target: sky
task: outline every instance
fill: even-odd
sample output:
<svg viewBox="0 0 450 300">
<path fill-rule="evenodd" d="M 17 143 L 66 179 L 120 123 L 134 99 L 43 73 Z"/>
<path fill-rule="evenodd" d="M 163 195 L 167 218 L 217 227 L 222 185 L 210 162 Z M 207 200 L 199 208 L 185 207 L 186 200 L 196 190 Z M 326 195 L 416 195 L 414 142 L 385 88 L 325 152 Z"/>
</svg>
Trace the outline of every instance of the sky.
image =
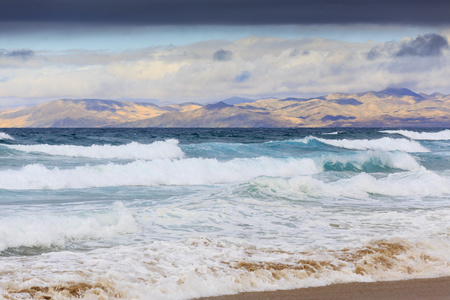
<svg viewBox="0 0 450 300">
<path fill-rule="evenodd" d="M 364 0 L 158 0 L 1 0 L 0 5 L 0 108 L 28 106 L 63 98 L 80 99 L 108 99 L 152 102 L 158 104 L 190 102 L 208 103 L 235 96 L 253 99 L 273 97 L 313 97 L 335 92 L 350 93 L 396 87 L 405 87 L 417 92 L 450 94 L 450 1 Z"/>
</svg>

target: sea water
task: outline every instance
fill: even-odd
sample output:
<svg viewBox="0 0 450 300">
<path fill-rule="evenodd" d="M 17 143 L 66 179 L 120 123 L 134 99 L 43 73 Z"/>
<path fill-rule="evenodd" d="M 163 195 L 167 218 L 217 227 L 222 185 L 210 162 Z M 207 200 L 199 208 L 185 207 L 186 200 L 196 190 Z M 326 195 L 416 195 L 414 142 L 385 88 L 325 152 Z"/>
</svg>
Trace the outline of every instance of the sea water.
<svg viewBox="0 0 450 300">
<path fill-rule="evenodd" d="M 92 299 L 182 299 L 243 292 L 298 288 L 346 282 L 390 280 L 444 276 L 450 276 L 450 129 L 335 129 L 1 129 L 0 134 L 0 295 L 8 299 L 50 298 L 59 299 L 81 298 Z"/>
</svg>

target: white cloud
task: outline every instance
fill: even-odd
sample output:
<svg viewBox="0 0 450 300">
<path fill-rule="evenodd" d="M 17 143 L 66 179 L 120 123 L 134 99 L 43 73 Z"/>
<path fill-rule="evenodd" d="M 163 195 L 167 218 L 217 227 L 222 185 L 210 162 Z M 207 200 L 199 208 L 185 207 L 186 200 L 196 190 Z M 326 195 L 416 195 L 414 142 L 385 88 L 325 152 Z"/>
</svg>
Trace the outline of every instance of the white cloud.
<svg viewBox="0 0 450 300">
<path fill-rule="evenodd" d="M 292 39 L 257 37 L 249 37 L 232 41 L 205 41 L 184 46 L 164 48 L 159 47 L 119 52 L 84 51 L 50 52 L 36 52 L 25 60 L 6 56 L 0 57 L 0 98 L 46 99 L 67 98 L 158 99 L 169 102 L 202 101 L 226 98 L 232 96 L 260 97 L 309 96 L 326 94 L 332 92 L 354 92 L 368 90 L 379 90 L 391 85 L 403 86 L 418 91 L 450 93 L 447 80 L 450 75 L 450 50 L 443 48 L 437 55 L 427 56 L 395 55 L 405 42 L 378 43 L 371 41 L 359 43 L 314 38 Z"/>
</svg>

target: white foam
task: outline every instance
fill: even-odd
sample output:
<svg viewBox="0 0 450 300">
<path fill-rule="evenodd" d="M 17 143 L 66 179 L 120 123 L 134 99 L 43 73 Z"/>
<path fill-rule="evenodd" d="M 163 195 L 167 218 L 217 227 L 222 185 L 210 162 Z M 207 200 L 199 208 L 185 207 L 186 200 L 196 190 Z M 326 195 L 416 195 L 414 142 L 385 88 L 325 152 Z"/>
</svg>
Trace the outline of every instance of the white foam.
<svg viewBox="0 0 450 300">
<path fill-rule="evenodd" d="M 75 157 L 83 157 L 101 159 L 147 159 L 149 160 L 159 158 L 180 158 L 184 156 L 184 153 L 178 145 L 178 141 L 174 139 L 170 139 L 165 141 L 157 141 L 151 144 L 142 144 L 134 142 L 124 145 L 115 146 L 111 145 L 97 145 L 87 146 L 65 145 L 50 145 L 46 144 L 34 145 L 7 145 L 9 148 L 21 151 L 30 152 L 37 152 L 51 155 L 55 155 Z"/>
<path fill-rule="evenodd" d="M 6 296 L 15 296 L 34 287 L 56 287 L 48 291 L 49 295 L 58 298 L 63 298 L 64 288 L 83 283 L 93 286 L 79 296 L 110 298 L 141 299 L 190 299 L 198 297 L 253 291 L 261 291 L 319 286 L 335 283 L 373 281 L 450 275 L 450 244 L 438 241 L 436 243 L 416 242 L 412 243 L 401 239 L 394 239 L 383 241 L 375 241 L 357 248 L 334 252 L 323 250 L 304 252 L 285 252 L 281 249 L 271 249 L 217 239 L 196 238 L 181 242 L 157 242 L 133 247 L 125 246 L 97 250 L 85 253 L 57 252 L 31 257 L 11 258 L 1 258 L 0 274 L 9 274 L 0 279 L 0 286 Z M 356 251 L 367 248 L 374 249 L 359 255 Z M 391 249 L 401 249 L 393 253 L 389 253 Z"/>
<path fill-rule="evenodd" d="M 8 134 L 3 132 L 0 132 L 0 140 L 14 140 L 14 138 Z"/>
<path fill-rule="evenodd" d="M 361 173 L 353 177 L 342 179 L 336 181 L 328 182 L 308 176 L 300 176 L 287 179 L 283 178 L 278 178 L 262 177 L 254 179 L 252 182 L 258 184 L 260 188 L 270 193 L 295 195 L 298 199 L 307 199 L 310 197 L 330 197 L 334 198 L 345 197 L 357 199 L 369 198 L 370 194 L 399 197 L 418 197 L 450 195 L 450 179 L 439 175 L 423 168 L 414 170 L 400 173 L 391 174 L 386 177 L 378 178 L 366 173 Z"/>
<path fill-rule="evenodd" d="M 138 232 L 139 228 L 131 212 L 120 202 L 116 202 L 112 210 L 106 212 L 100 213 L 64 215 L 58 215 L 46 213 L 30 213 L 26 215 L 15 216 L 13 215 L 0 217 L 0 251 L 10 248 L 19 247 L 48 247 L 57 246 L 62 247 L 69 241 L 89 239 L 108 239 L 122 234 Z"/>
<path fill-rule="evenodd" d="M 10 170 L 0 171 L 0 189 L 46 189 L 79 188 L 117 186 L 146 186 L 169 185 L 202 185 L 228 183 L 244 181 L 260 176 L 269 176 L 290 177 L 300 175 L 320 173 L 321 169 L 310 159 L 280 159 L 261 157 L 250 159 L 234 159 L 230 161 L 222 162 L 215 159 L 208 159 L 194 158 L 174 160 L 164 159 L 157 159 L 150 161 L 136 161 L 126 164 L 116 164 L 112 163 L 105 165 L 77 167 L 73 169 L 63 169 L 55 168 L 51 169 L 39 164 L 28 165 L 19 170 Z"/>
<path fill-rule="evenodd" d="M 450 140 L 450 129 L 447 129 L 442 131 L 436 132 L 419 132 L 404 130 L 388 130 L 380 131 L 384 133 L 395 134 L 399 134 L 412 139 L 417 140 Z"/>
<path fill-rule="evenodd" d="M 363 192 L 369 194 L 379 194 L 387 196 L 406 197 L 419 197 L 450 195 L 450 182 L 449 178 L 443 177 L 431 171 L 422 168 L 415 170 L 406 172 L 391 174 L 384 178 L 377 179 L 374 177 L 364 173 L 359 174 L 353 178 L 340 180 L 338 185 L 345 188 L 346 187 L 350 190 Z"/>
<path fill-rule="evenodd" d="M 374 150 L 393 151 L 416 152 L 429 152 L 429 150 L 416 141 L 412 141 L 405 139 L 394 139 L 386 137 L 378 139 L 370 140 L 366 139 L 358 140 L 351 140 L 347 139 L 337 140 L 331 139 L 313 138 L 323 143 L 334 146 L 348 149 L 365 150 Z"/>
</svg>

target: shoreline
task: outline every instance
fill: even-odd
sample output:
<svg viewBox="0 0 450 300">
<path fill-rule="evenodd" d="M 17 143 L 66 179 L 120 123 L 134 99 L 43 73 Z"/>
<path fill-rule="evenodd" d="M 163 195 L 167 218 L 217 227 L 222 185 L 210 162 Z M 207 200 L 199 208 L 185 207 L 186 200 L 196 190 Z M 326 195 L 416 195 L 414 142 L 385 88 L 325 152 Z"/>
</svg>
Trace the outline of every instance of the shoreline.
<svg viewBox="0 0 450 300">
<path fill-rule="evenodd" d="M 259 292 L 246 292 L 238 294 L 196 298 L 200 300 L 273 300 L 277 299 L 282 300 L 284 299 L 313 300 L 354 300 L 358 299 L 371 300 L 423 300 L 443 300 L 450 299 L 450 276 L 445 277 L 413 279 L 390 281 L 364 282 L 359 282 L 343 283 L 317 287 L 302 288 L 289 290 L 283 290 Z"/>
</svg>

